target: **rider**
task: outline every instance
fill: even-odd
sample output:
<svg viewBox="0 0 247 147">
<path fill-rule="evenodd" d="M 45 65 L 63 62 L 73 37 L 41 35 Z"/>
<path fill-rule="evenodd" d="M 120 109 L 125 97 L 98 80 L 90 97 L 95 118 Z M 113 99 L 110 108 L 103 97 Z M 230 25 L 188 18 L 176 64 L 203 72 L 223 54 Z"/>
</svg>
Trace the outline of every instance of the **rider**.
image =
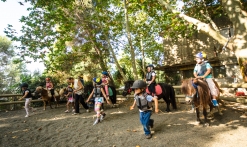
<svg viewBox="0 0 247 147">
<path fill-rule="evenodd" d="M 106 114 L 102 111 L 101 112 L 101 107 L 104 102 L 104 97 L 105 97 L 108 104 L 110 104 L 110 100 L 106 95 L 104 91 L 103 86 L 100 84 L 102 84 L 102 80 L 99 78 L 95 77 L 94 79 L 93 77 L 94 86 L 95 84 L 94 88 L 88 98 L 86 102 L 90 102 L 89 101 L 93 96 L 94 98 L 95 104 L 94 109 L 96 113 L 97 117 L 93 125 L 95 125 L 101 121 L 102 121 Z"/>
<path fill-rule="evenodd" d="M 21 84 L 22 96 L 19 100 L 21 100 L 25 99 L 25 104 L 26 116 L 24 117 L 29 117 L 30 108 L 30 104 L 32 100 L 32 96 L 31 92 L 28 88 L 28 84 L 27 83 L 23 83 Z"/>
<path fill-rule="evenodd" d="M 194 69 L 194 73 L 193 73 L 196 78 L 205 78 L 205 79 L 208 84 L 210 91 L 210 92 L 212 96 L 212 102 L 214 106 L 218 106 L 218 103 L 216 99 L 219 94 L 219 91 L 216 86 L 214 82 L 213 83 L 212 74 L 212 68 L 210 64 L 206 61 L 205 60 L 207 59 L 207 55 L 203 52 L 200 52 L 195 55 L 196 64 L 197 63 Z"/>
<path fill-rule="evenodd" d="M 109 99 L 109 92 L 108 88 L 109 82 L 108 72 L 107 71 L 103 71 L 102 74 L 102 85 L 104 86 L 107 98 L 108 97 Z"/>
<path fill-rule="evenodd" d="M 48 76 L 47 78 L 46 76 L 46 89 L 50 91 L 52 96 L 53 100 L 55 100 L 54 95 L 54 88 L 53 84 Z"/>
<path fill-rule="evenodd" d="M 146 66 L 147 71 L 146 78 L 147 79 L 145 79 L 148 85 L 147 84 L 148 88 L 149 91 L 151 96 L 152 95 L 155 96 L 156 95 L 155 88 L 156 83 L 155 78 L 156 78 L 156 74 L 154 70 L 154 66 L 152 64 L 148 64 L 150 65 Z"/>
</svg>

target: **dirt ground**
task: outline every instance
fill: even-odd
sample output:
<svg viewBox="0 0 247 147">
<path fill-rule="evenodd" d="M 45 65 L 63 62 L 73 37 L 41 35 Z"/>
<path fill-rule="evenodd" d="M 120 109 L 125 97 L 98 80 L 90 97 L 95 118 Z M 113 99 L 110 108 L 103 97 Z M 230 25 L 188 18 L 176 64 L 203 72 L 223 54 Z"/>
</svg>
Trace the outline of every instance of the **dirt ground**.
<svg viewBox="0 0 247 147">
<path fill-rule="evenodd" d="M 81 114 L 77 115 L 72 115 L 72 113 L 63 113 L 66 109 L 64 104 L 56 109 L 50 109 L 49 106 L 45 112 L 42 107 L 38 107 L 36 111 L 32 113 L 30 117 L 25 118 L 25 109 L 5 112 L 0 112 L 0 147 L 15 147 L 19 146 L 24 147 L 72 147 L 138 147 L 162 147 L 166 146 L 175 147 L 217 147 L 221 146 L 228 147 L 247 147 L 247 127 L 246 118 L 239 117 L 243 114 L 238 103 L 228 103 L 227 107 L 222 109 L 224 114 L 222 117 L 216 111 L 214 119 L 210 120 L 210 127 L 203 127 L 203 125 L 197 123 L 195 113 L 189 113 L 190 106 L 185 104 L 180 104 L 178 110 L 169 113 L 165 112 L 165 103 L 159 101 L 159 107 L 162 112 L 158 114 L 153 114 L 152 117 L 155 121 L 153 131 L 153 136 L 150 140 L 145 138 L 142 127 L 139 121 L 139 113 L 137 108 L 131 111 L 130 112 L 129 107 L 132 103 L 132 99 L 126 100 L 128 101 L 123 102 L 116 108 L 110 108 L 109 106 L 105 106 L 106 117 L 102 122 L 94 126 L 93 125 L 95 113 L 92 108 L 90 113 L 86 113 L 85 109 L 81 108 L 80 110 Z"/>
</svg>

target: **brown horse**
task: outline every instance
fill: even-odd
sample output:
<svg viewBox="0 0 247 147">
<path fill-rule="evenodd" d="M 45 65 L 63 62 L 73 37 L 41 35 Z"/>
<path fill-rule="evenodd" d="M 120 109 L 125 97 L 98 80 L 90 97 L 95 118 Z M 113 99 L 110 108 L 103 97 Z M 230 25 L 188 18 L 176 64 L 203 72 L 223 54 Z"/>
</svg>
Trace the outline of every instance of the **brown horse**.
<svg viewBox="0 0 247 147">
<path fill-rule="evenodd" d="M 207 121 L 207 106 L 210 106 L 210 113 L 212 114 L 213 105 L 211 101 L 211 97 L 210 90 L 206 81 L 199 79 L 193 78 L 189 79 L 186 79 L 182 81 L 182 85 L 181 90 L 185 95 L 193 97 L 191 102 L 195 104 L 197 116 L 197 121 L 201 122 L 199 115 L 199 106 L 202 106 L 203 108 L 204 122 L 206 125 Z M 218 83 L 215 80 L 214 83 L 221 93 L 222 91 L 219 87 Z M 218 94 L 217 101 L 224 105 L 224 103 L 219 97 L 219 95 Z M 218 111 L 220 115 L 222 115 L 222 111 L 221 113 L 220 108 L 218 105 Z"/>
<path fill-rule="evenodd" d="M 49 91 L 41 86 L 38 86 L 35 91 L 35 93 L 40 94 L 41 94 L 41 99 L 43 100 L 44 106 L 44 110 L 46 110 L 46 102 L 48 102 L 48 105 L 49 103 L 51 110 L 52 108 L 51 103 L 52 97 L 50 91 Z M 60 96 L 55 96 L 54 94 L 56 105 L 55 107 L 58 106 L 59 98 L 58 97 Z"/>
</svg>

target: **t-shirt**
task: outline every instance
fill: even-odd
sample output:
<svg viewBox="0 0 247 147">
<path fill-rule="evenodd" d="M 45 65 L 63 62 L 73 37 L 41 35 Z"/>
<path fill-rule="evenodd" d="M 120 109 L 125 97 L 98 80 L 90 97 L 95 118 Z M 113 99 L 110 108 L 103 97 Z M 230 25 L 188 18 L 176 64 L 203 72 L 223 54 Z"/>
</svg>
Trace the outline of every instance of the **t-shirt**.
<svg viewBox="0 0 247 147">
<path fill-rule="evenodd" d="M 195 69 L 194 67 L 194 72 L 197 73 L 198 76 L 202 76 L 206 73 L 207 69 L 212 69 L 211 65 L 209 63 L 205 63 L 203 64 L 196 64 Z M 212 78 L 212 73 L 211 73 L 209 74 L 204 78 Z"/>
</svg>

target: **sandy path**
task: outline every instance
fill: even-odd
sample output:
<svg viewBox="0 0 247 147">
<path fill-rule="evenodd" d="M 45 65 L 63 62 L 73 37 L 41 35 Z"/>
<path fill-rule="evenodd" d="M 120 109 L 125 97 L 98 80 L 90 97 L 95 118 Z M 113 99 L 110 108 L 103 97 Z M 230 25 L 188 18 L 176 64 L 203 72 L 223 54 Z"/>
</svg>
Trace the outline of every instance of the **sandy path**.
<svg viewBox="0 0 247 147">
<path fill-rule="evenodd" d="M 217 147 L 221 146 L 228 147 L 247 147 L 247 124 L 245 118 L 240 118 L 242 112 L 232 109 L 233 106 L 227 106 L 223 111 L 224 115 L 222 117 L 215 112 L 215 119 L 211 120 L 211 123 L 209 127 L 204 127 L 195 122 L 196 118 L 195 113 L 188 113 L 189 106 L 181 103 L 179 110 L 168 113 L 153 114 L 152 117 L 155 121 L 155 125 L 153 129 L 155 132 L 151 139 L 145 139 L 142 128 L 139 121 L 139 113 L 137 109 L 130 111 L 128 109 L 132 102 L 129 100 L 120 104 L 118 108 L 110 108 L 106 106 L 105 111 L 107 115 L 104 121 L 94 126 L 92 125 L 94 121 L 93 116 L 96 114 L 92 111 L 86 114 L 85 109 L 81 109 L 82 114 L 74 116 L 70 113 L 64 113 L 65 109 L 64 105 L 56 109 L 51 109 L 48 107 L 46 111 L 43 111 L 41 107 L 37 108 L 36 112 L 32 113 L 30 118 L 24 118 L 25 114 L 25 109 L 6 112 L 0 112 L 0 147 L 11 147 L 16 146 L 27 147 L 31 146 L 44 147 L 64 147 L 68 146 L 89 147 L 133 147 L 137 146 L 146 147 L 162 147 L 167 146 L 192 147 Z M 165 111 L 165 103 L 159 103 L 161 111 Z"/>
</svg>

